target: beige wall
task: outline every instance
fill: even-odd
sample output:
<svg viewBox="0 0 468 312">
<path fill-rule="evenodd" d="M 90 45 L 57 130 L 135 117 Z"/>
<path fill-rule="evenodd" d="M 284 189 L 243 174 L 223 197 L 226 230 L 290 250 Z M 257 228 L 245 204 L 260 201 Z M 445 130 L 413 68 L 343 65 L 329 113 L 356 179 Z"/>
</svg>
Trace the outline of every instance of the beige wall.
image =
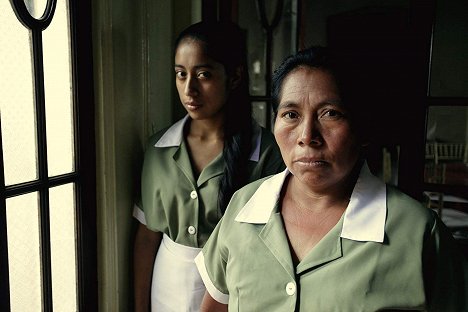
<svg viewBox="0 0 468 312">
<path fill-rule="evenodd" d="M 99 311 L 131 311 L 132 301 L 132 279 L 131 266 L 132 244 L 134 229 L 136 224 L 131 215 L 133 202 L 138 190 L 138 184 L 144 146 L 149 135 L 170 124 L 173 119 L 175 98 L 173 94 L 172 67 L 172 51 L 173 31 L 190 23 L 191 19 L 197 17 L 197 9 L 192 17 L 191 5 L 199 1 L 146 0 L 142 1 L 114 0 L 93 0 L 93 39 L 95 79 L 96 125 L 97 153 L 97 195 L 98 259 Z"/>
</svg>

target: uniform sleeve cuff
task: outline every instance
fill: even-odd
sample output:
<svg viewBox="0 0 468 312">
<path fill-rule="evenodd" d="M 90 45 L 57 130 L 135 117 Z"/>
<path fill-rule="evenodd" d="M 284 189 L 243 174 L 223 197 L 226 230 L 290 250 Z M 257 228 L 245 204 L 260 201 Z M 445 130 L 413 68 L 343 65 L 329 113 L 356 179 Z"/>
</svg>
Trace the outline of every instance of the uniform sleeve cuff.
<svg viewBox="0 0 468 312">
<path fill-rule="evenodd" d="M 197 266 L 198 270 L 207 290 L 211 297 L 220 303 L 224 304 L 228 304 L 229 300 L 229 295 L 225 294 L 218 290 L 209 277 L 205 264 L 203 252 L 200 252 L 195 259 L 195 262 Z"/>
<path fill-rule="evenodd" d="M 136 203 L 133 208 L 133 217 L 137 219 L 138 221 L 144 225 L 148 225 L 146 224 L 146 220 L 144 212 Z"/>
</svg>

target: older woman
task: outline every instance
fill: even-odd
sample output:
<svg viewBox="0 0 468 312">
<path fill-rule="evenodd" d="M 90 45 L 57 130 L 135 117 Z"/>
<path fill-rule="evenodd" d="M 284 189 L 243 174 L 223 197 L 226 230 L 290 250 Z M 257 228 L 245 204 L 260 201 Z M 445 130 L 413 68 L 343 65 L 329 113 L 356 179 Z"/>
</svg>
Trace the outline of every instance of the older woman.
<svg viewBox="0 0 468 312">
<path fill-rule="evenodd" d="M 285 172 L 249 184 L 234 195 L 225 215 L 196 259 L 197 265 L 207 289 L 202 307 L 204 311 L 261 311 L 368 311 L 401 310 L 464 311 L 465 294 L 461 262 L 450 234 L 435 214 L 401 192 L 383 183 L 371 174 L 363 158 L 363 148 L 368 142 L 363 141 L 357 103 L 343 91 L 345 83 L 329 61 L 321 48 L 312 48 L 287 58 L 275 73 L 273 81 L 273 99 L 277 107 L 274 134 L 287 167 Z"/>
</svg>

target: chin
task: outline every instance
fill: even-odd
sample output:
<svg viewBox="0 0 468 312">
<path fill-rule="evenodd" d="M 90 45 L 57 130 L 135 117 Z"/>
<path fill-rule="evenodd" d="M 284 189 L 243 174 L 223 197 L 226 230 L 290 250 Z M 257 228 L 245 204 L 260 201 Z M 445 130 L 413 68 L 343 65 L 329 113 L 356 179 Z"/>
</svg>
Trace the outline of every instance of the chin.
<svg viewBox="0 0 468 312">
<path fill-rule="evenodd" d="M 329 175 L 322 173 L 324 172 L 320 173 L 309 171 L 302 170 L 298 171 L 291 171 L 291 172 L 301 183 L 306 184 L 312 187 L 321 187 L 329 184 L 330 182 Z"/>
<path fill-rule="evenodd" d="M 186 111 L 191 118 L 191 119 L 195 120 L 199 120 L 204 119 L 206 118 L 203 113 L 199 111 L 187 110 Z"/>
</svg>

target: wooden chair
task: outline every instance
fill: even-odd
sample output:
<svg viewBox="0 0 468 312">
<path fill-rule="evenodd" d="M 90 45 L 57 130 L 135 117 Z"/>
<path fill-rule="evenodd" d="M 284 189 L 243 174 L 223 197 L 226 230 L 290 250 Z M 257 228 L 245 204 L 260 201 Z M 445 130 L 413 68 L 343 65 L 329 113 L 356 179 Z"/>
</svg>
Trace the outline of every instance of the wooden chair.
<svg viewBox="0 0 468 312">
<path fill-rule="evenodd" d="M 434 161 L 436 165 L 441 161 L 458 161 L 463 162 L 467 157 L 466 152 L 467 150 L 465 144 L 461 143 L 442 143 L 434 142 L 434 156 Z"/>
</svg>

